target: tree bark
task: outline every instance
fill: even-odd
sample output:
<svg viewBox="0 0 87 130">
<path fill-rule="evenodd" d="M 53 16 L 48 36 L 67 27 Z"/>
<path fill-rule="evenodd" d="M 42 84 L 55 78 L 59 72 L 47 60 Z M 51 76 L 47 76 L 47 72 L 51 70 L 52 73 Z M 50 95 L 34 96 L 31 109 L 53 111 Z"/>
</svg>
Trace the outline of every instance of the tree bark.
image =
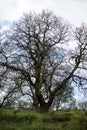
<svg viewBox="0 0 87 130">
<path fill-rule="evenodd" d="M 39 111 L 41 113 L 47 113 L 49 111 L 49 107 L 50 107 L 48 103 L 44 103 L 44 104 L 40 106 Z"/>
</svg>

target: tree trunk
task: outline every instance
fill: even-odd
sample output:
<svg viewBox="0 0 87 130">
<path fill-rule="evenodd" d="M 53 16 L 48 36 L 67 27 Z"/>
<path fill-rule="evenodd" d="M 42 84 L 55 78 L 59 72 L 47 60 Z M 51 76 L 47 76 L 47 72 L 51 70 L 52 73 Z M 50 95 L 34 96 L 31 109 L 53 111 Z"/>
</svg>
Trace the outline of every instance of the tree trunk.
<svg viewBox="0 0 87 130">
<path fill-rule="evenodd" d="M 53 101 L 53 97 L 49 98 L 49 100 L 46 104 L 46 102 L 40 104 L 40 109 L 39 107 L 40 112 L 45 113 L 43 112 L 48 112 L 50 108 L 50 106 L 51 106 Z"/>
<path fill-rule="evenodd" d="M 44 103 L 46 104 L 40 106 L 39 111 L 39 112 L 43 113 L 47 113 L 49 111 L 49 107 L 50 107 L 48 103 Z"/>
<path fill-rule="evenodd" d="M 54 97 L 55 93 L 54 96 L 52 93 L 49 97 L 49 98 L 48 102 L 45 102 L 45 100 L 43 96 L 38 88 L 35 89 L 37 99 L 38 101 L 38 103 L 39 107 L 38 105 L 39 112 L 45 113 L 43 112 L 48 112 L 50 107 L 52 104 Z"/>
</svg>

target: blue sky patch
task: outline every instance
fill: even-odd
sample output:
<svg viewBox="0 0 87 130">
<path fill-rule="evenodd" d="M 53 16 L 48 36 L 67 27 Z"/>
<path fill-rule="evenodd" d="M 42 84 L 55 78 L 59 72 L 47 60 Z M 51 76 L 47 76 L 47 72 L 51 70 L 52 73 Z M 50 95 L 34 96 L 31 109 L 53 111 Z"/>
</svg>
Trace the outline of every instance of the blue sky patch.
<svg viewBox="0 0 87 130">
<path fill-rule="evenodd" d="M 2 27 L 5 26 L 11 26 L 11 22 L 6 20 L 0 23 L 0 24 Z"/>
</svg>

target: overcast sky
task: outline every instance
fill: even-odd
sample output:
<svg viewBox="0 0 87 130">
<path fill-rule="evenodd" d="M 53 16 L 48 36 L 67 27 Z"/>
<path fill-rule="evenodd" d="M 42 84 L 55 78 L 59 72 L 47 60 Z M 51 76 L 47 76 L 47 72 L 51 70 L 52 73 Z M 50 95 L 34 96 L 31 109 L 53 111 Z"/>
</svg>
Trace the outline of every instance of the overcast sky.
<svg viewBox="0 0 87 130">
<path fill-rule="evenodd" d="M 42 9 L 49 9 L 53 11 L 56 15 L 61 16 L 65 19 L 69 21 L 70 23 L 78 26 L 83 22 L 85 22 L 87 25 L 87 0 L 0 0 L 0 23 L 3 23 L 3 25 L 7 24 L 8 26 L 9 22 L 11 22 L 18 19 L 23 13 L 24 12 L 34 11 L 37 12 L 41 12 Z"/>
</svg>

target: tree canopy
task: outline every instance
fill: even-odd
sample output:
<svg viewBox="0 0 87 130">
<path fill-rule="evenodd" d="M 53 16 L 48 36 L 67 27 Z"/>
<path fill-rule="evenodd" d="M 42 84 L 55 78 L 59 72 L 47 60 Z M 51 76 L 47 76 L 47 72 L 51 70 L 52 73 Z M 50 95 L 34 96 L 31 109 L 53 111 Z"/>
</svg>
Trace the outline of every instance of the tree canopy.
<svg viewBox="0 0 87 130">
<path fill-rule="evenodd" d="M 32 104 L 35 108 L 35 109 L 39 109 L 42 113 L 48 111 L 52 104 L 56 96 L 57 97 L 59 101 L 64 95 L 72 94 L 72 88 L 73 84 L 79 86 L 83 86 L 85 85 L 87 80 L 86 76 L 87 67 L 86 63 L 87 57 L 87 28 L 85 24 L 82 24 L 81 27 L 77 28 L 72 31 L 71 25 L 60 17 L 55 16 L 52 11 L 47 11 L 43 10 L 42 13 L 38 14 L 32 13 L 31 12 L 27 14 L 26 13 L 16 22 L 13 25 L 4 35 L 4 39 L 1 41 L 0 48 L 0 71 L 1 69 L 0 76 L 1 84 L 5 85 L 1 85 L 0 89 L 6 90 L 4 99 L 2 105 L 6 99 L 13 95 L 23 96 L 26 95 L 28 96 L 28 100 L 31 100 Z M 68 47 L 72 45 L 73 43 L 73 49 Z"/>
</svg>

